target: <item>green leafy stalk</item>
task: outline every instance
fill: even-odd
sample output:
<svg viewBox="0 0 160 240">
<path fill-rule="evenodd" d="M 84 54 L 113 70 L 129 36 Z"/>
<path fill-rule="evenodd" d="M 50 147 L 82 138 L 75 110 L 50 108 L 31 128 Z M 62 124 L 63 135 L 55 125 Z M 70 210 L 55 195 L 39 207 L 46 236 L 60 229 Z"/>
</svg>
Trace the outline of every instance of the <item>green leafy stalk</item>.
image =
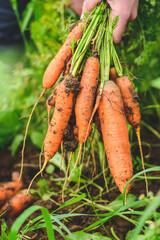
<svg viewBox="0 0 160 240">
<path fill-rule="evenodd" d="M 105 9 L 106 5 L 107 4 L 101 3 L 101 5 L 97 6 L 94 14 L 92 19 L 81 40 L 79 43 L 77 48 L 73 56 L 71 67 L 71 72 L 74 78 L 80 65 L 83 60 L 85 55 L 87 51 L 90 46 L 92 40 L 94 36 L 96 30 L 99 24 L 99 22 Z"/>
</svg>

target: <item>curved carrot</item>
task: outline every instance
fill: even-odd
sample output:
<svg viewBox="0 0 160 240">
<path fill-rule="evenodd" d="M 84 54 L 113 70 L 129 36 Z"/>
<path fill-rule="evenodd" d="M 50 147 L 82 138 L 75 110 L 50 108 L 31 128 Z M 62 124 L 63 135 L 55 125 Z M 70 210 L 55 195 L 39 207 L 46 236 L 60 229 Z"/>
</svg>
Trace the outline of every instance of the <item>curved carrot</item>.
<svg viewBox="0 0 160 240">
<path fill-rule="evenodd" d="M 76 42 L 81 38 L 83 29 L 85 24 L 84 22 L 79 22 L 72 30 L 69 34 L 66 40 L 62 46 L 57 54 L 49 64 L 44 74 L 43 79 L 43 87 L 46 89 L 52 87 L 56 82 L 61 73 L 65 67 L 66 63 L 70 58 L 72 54 L 71 43 L 75 38 L 75 42 Z"/>
<path fill-rule="evenodd" d="M 18 193 L 6 202 L 4 206 L 0 209 L 0 214 L 2 214 L 5 210 L 6 212 L 4 216 L 7 217 L 5 216 L 9 217 L 13 217 L 16 216 L 24 210 L 27 206 L 28 205 L 33 202 L 34 198 L 30 195 L 26 195 L 27 191 L 27 189 L 26 189 L 22 190 L 22 191 Z"/>
<path fill-rule="evenodd" d="M 60 84 L 57 91 L 56 101 L 55 105 L 55 109 L 45 138 L 44 152 L 45 160 L 41 170 L 35 175 L 30 184 L 28 188 L 28 192 L 30 188 L 33 181 L 45 168 L 48 162 L 55 154 L 58 150 L 61 143 L 63 137 L 63 133 L 67 126 L 72 112 L 73 106 L 73 100 L 74 94 L 75 93 L 71 92 L 70 88 L 66 87 L 66 82 L 69 78 L 67 76 Z"/>
<path fill-rule="evenodd" d="M 142 162 L 142 166 L 143 170 L 145 170 L 143 154 L 141 143 L 140 134 L 140 129 L 141 115 L 139 105 L 139 99 L 138 95 L 134 89 L 134 87 L 130 79 L 126 76 L 122 76 L 115 79 L 115 82 L 118 86 L 121 92 L 124 104 L 125 111 L 127 120 L 129 124 L 133 127 L 136 133 L 139 145 L 141 158 Z M 146 191 L 148 197 L 148 185 L 146 173 L 144 173 L 146 185 Z"/>
<path fill-rule="evenodd" d="M 84 69 L 80 85 L 81 85 L 81 89 L 80 92 L 77 97 L 75 108 L 76 122 L 76 124 L 78 128 L 78 137 L 80 144 L 83 144 L 86 140 L 90 133 L 92 126 L 92 124 L 90 124 L 88 134 L 86 135 L 88 127 L 89 122 L 91 117 L 95 99 L 97 88 L 99 77 L 99 67 L 100 69 L 99 59 L 94 57 L 95 56 L 92 56 L 87 59 Z"/>
<path fill-rule="evenodd" d="M 121 193 L 123 193 L 126 184 L 133 174 L 132 162 L 128 132 L 126 120 L 123 103 L 120 91 L 117 85 L 112 81 L 107 81 L 104 86 L 102 93 L 102 97 L 99 105 L 98 112 L 101 124 L 104 145 L 111 173 Z M 130 190 L 131 184 L 129 184 L 126 193 Z"/>
<path fill-rule="evenodd" d="M 45 161 L 47 161 L 52 158 L 57 151 L 58 151 L 61 141 L 63 137 L 63 133 L 68 124 L 72 111 L 73 103 L 73 99 L 74 93 L 71 92 L 70 89 L 65 86 L 65 78 L 64 80 L 60 85 L 57 92 L 57 97 L 55 106 L 55 110 L 49 127 L 46 135 L 45 142 L 44 150 L 45 156 Z"/>
<path fill-rule="evenodd" d="M 115 79 L 115 82 L 118 86 L 121 92 L 124 104 L 125 111 L 127 120 L 128 121 L 130 125 L 132 125 L 136 132 L 140 125 L 141 117 L 139 105 L 139 99 L 138 95 L 135 91 L 132 83 L 128 77 L 127 76 L 123 76 Z"/>
<path fill-rule="evenodd" d="M 21 178 L 19 181 L 19 173 L 17 172 L 13 172 L 12 175 L 12 181 L 3 183 L 0 183 L 0 201 L 4 201 L 8 199 L 14 195 L 22 188 L 23 184 L 23 182 Z"/>
</svg>

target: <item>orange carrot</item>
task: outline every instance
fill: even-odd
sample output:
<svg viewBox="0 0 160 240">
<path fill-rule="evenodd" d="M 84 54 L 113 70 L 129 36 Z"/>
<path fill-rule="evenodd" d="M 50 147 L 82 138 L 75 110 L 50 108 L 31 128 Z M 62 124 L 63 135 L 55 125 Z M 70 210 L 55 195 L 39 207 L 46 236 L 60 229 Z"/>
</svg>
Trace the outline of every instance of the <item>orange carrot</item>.
<svg viewBox="0 0 160 240">
<path fill-rule="evenodd" d="M 63 133 L 65 129 L 66 128 L 72 112 L 73 103 L 73 99 L 74 93 L 71 92 L 70 89 L 65 86 L 65 80 L 67 79 L 64 79 L 64 80 L 60 85 L 57 92 L 57 97 L 55 106 L 55 110 L 53 116 L 51 120 L 51 123 L 48 129 L 45 140 L 45 145 L 44 149 L 45 155 L 45 162 L 52 158 L 54 155 L 58 150 L 63 137 Z"/>
<path fill-rule="evenodd" d="M 96 94 L 99 77 L 99 70 L 100 66 L 99 59 L 96 57 L 92 56 L 87 59 L 87 60 L 85 64 L 81 81 L 80 85 L 81 87 L 80 93 L 78 94 L 76 102 L 75 107 L 76 124 L 78 131 L 78 141 L 80 144 L 78 155 L 76 161 L 72 170 L 71 171 L 69 178 L 70 179 L 75 168 L 78 163 L 80 156 L 82 148 L 82 144 L 85 143 L 89 135 L 92 128 L 92 124 L 89 123 L 92 113 L 94 103 Z"/>
<path fill-rule="evenodd" d="M 91 118 L 93 107 L 95 99 L 97 88 L 99 77 L 99 67 L 100 69 L 99 59 L 93 56 L 91 56 L 86 61 L 82 77 L 80 85 L 81 85 L 81 89 L 79 94 L 78 94 L 75 107 L 76 123 L 76 124 L 78 128 L 78 135 L 79 143 L 82 144 L 85 142 L 90 133 L 92 126 L 92 124 L 90 124 L 88 134 L 86 135 L 90 118 Z"/>
<path fill-rule="evenodd" d="M 0 201 L 4 201 L 8 199 L 14 195 L 22 188 L 23 184 L 23 182 L 21 178 L 19 181 L 19 173 L 17 172 L 13 172 L 12 175 L 12 181 L 3 183 L 0 183 Z"/>
<path fill-rule="evenodd" d="M 52 87 L 56 82 L 61 73 L 65 67 L 66 63 L 70 58 L 72 54 L 71 43 L 75 38 L 75 42 L 76 42 L 80 39 L 82 35 L 82 31 L 84 27 L 85 23 L 81 22 L 79 22 L 72 30 L 69 34 L 66 40 L 55 57 L 54 58 L 49 64 L 44 74 L 43 81 L 43 87 L 46 89 Z"/>
<path fill-rule="evenodd" d="M 66 87 L 66 81 L 67 83 L 69 77 L 66 77 L 60 84 L 57 91 L 56 101 L 55 105 L 55 109 L 45 138 L 44 152 L 45 160 L 41 170 L 36 174 L 30 183 L 28 190 L 28 192 L 30 188 L 32 183 L 37 176 L 44 170 L 48 162 L 55 154 L 58 150 L 61 143 L 63 137 L 63 133 L 67 126 L 72 112 L 73 106 L 73 101 L 74 93 L 69 89 L 71 88 Z"/>
<path fill-rule="evenodd" d="M 130 125 L 133 126 L 134 129 L 136 133 L 139 145 L 142 163 L 143 170 L 145 170 L 143 155 L 141 143 L 140 134 L 140 127 L 141 115 L 139 105 L 139 99 L 138 95 L 134 89 L 134 87 L 132 83 L 128 77 L 127 76 L 123 76 L 115 79 L 115 82 L 118 86 L 121 92 L 124 104 L 125 111 L 127 120 Z M 146 192 L 148 196 L 148 184 L 147 180 L 146 173 L 144 173 L 146 185 Z"/>
<path fill-rule="evenodd" d="M 128 121 L 130 125 L 132 125 L 136 132 L 140 127 L 141 116 L 140 112 L 139 103 L 139 99 L 138 95 L 135 91 L 132 83 L 128 77 L 127 76 L 124 76 L 116 78 L 115 82 L 118 86 L 121 92 L 124 104 L 126 115 L 127 121 Z"/>
<path fill-rule="evenodd" d="M 120 91 L 117 85 L 112 81 L 107 81 L 104 86 L 102 93 L 102 97 L 99 105 L 98 112 L 101 124 L 104 145 L 111 173 L 121 193 L 123 193 L 126 184 L 128 180 L 132 177 L 133 173 L 132 162 L 128 132 L 126 120 L 123 103 Z M 128 187 L 126 192 L 128 192 L 131 186 L 131 183 Z"/>
<path fill-rule="evenodd" d="M 115 80 L 118 76 L 117 71 L 116 73 L 116 69 L 117 68 L 114 67 L 110 68 L 109 79 L 111 80 Z"/>
<path fill-rule="evenodd" d="M 48 115 L 48 122 L 49 124 L 50 114 L 50 113 L 55 104 L 57 92 L 57 90 L 59 86 L 59 85 L 63 78 L 61 78 L 58 83 L 55 87 L 52 94 L 50 95 L 46 102 Z M 69 74 L 72 58 L 71 56 L 71 59 L 67 62 L 66 67 L 64 71 L 64 77 L 68 75 Z"/>
<path fill-rule="evenodd" d="M 1 214 L 5 211 L 7 212 L 3 215 L 6 217 L 6 216 L 8 217 L 12 217 L 16 216 L 24 210 L 27 206 L 33 202 L 34 198 L 30 195 L 26 195 L 27 191 L 26 189 L 23 190 L 22 191 L 18 193 L 7 201 L 4 206 L 0 209 L 0 214 Z"/>
</svg>

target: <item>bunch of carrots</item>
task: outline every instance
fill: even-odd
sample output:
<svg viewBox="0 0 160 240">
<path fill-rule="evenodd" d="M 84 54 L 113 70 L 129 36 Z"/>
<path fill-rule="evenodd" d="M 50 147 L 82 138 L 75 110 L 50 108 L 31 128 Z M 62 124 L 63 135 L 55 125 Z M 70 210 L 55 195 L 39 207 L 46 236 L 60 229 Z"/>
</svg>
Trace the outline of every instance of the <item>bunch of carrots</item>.
<svg viewBox="0 0 160 240">
<path fill-rule="evenodd" d="M 123 74 L 123 69 L 115 48 L 113 42 L 112 33 L 118 22 L 118 15 L 112 22 L 110 16 L 110 7 L 102 1 L 90 14 L 86 14 L 84 20 L 74 25 L 60 50 L 48 66 L 44 74 L 43 81 L 43 90 L 40 98 L 47 89 L 53 87 L 53 91 L 51 95 L 47 100 L 48 117 L 49 121 L 48 129 L 44 143 L 44 163 L 41 169 L 35 177 L 44 170 L 49 160 L 54 157 L 55 153 L 59 150 L 59 147 L 65 145 L 71 153 L 66 174 L 68 178 L 69 167 L 72 156 L 72 152 L 79 146 L 79 152 L 75 166 L 77 165 L 81 155 L 82 148 L 91 132 L 93 121 L 95 118 L 97 127 L 102 133 L 105 150 L 110 170 L 115 182 L 122 194 L 126 184 L 132 177 L 133 171 L 131 153 L 126 120 L 132 125 L 136 132 L 140 146 L 142 161 L 143 157 L 140 141 L 140 121 L 141 119 L 138 96 L 134 89 L 133 85 L 129 78 Z M 50 112 L 54 106 L 54 112 L 50 121 Z M 131 184 L 127 188 L 126 193 L 130 190 Z M 25 140 L 24 142 L 22 155 L 24 151 Z M 75 167 L 70 172 L 70 177 Z"/>
</svg>

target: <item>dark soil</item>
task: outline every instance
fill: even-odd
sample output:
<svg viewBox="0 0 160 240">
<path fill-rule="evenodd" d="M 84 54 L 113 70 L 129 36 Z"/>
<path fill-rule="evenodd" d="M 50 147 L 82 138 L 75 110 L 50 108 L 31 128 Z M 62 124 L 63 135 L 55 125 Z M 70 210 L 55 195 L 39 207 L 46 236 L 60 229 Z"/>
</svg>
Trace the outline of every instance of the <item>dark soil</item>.
<svg viewBox="0 0 160 240">
<path fill-rule="evenodd" d="M 0 163 L 0 182 L 10 181 L 12 172 L 20 169 L 20 158 L 21 160 L 20 152 L 14 157 L 11 156 L 10 152 L 6 149 L 0 151 L 1 160 Z M 25 165 L 23 174 L 24 188 L 27 188 L 31 180 L 38 171 L 39 167 L 38 162 L 39 151 L 33 146 L 27 146 L 25 152 Z M 108 221 L 104 225 L 109 233 L 112 226 L 116 234 L 121 240 L 125 240 L 126 233 L 135 227 L 132 224 L 125 220 L 117 216 L 112 219 Z M 73 232 L 81 230 L 98 220 L 97 217 L 79 216 L 64 222 L 64 223 L 71 232 Z M 150 154 L 150 158 L 145 161 L 151 164 L 159 165 L 160 149 L 155 147 L 151 149 L 150 153 L 148 147 L 143 147 L 144 155 Z M 138 197 L 141 193 L 145 193 L 145 182 L 143 181 L 134 182 L 134 183 L 130 192 L 131 193 Z M 56 209 L 57 209 L 57 205 L 51 201 L 43 201 L 39 198 L 32 204 L 43 206 L 47 208 L 51 212 Z M 47 238 L 46 229 L 40 229 L 27 235 L 32 238 L 35 234 L 35 240 L 46 240 Z M 120 194 L 117 188 L 116 188 L 103 196 L 103 199 L 110 201 L 113 201 Z M 149 190 L 156 194 L 160 187 L 160 180 L 153 181 L 149 181 Z M 85 205 L 85 206 L 76 209 L 76 213 L 94 213 L 93 208 Z M 68 213 L 77 206 L 81 204 L 80 202 L 72 205 L 67 208 L 63 208 L 57 213 L 61 214 Z M 101 232 L 102 235 L 109 236 L 102 226 L 90 232 Z M 91 196 L 95 196 L 99 193 L 97 189 L 92 186 L 91 185 L 89 189 Z M 16 218 L 11 218 L 5 220 L 9 228 L 11 227 Z M 54 177 L 63 177 L 63 172 L 58 169 L 54 172 Z M 135 156 L 139 154 L 138 145 L 134 146 L 132 151 Z M 145 141 L 152 143 L 156 143 L 158 139 L 152 139 L 146 140 L 146 136 L 144 135 Z M 31 215 L 30 219 L 37 217 L 42 212 L 37 212 Z M 32 188 L 37 189 L 36 182 L 41 178 L 39 177 L 33 182 Z M 103 178 L 99 178 L 97 181 L 98 184 L 104 186 Z M 61 204 L 61 197 L 56 196 L 54 200 L 60 204 Z M 55 238 L 58 240 L 63 240 L 63 238 L 56 232 Z M 49 176 L 45 173 L 43 177 L 49 180 Z M 54 191 L 60 187 L 56 185 L 52 187 L 54 187 Z M 86 169 L 83 174 L 87 173 Z M 53 186 L 56 183 L 52 182 Z M 65 198 L 65 201 L 69 199 Z"/>
</svg>

